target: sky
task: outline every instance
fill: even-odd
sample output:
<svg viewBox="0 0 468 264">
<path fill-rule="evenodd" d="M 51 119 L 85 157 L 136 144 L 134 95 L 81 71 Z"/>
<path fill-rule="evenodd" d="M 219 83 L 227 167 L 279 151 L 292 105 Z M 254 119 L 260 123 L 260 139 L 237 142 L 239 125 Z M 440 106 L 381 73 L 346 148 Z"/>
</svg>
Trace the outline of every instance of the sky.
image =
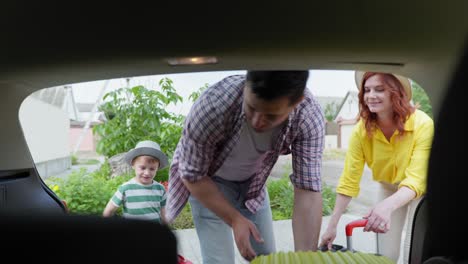
<svg viewBox="0 0 468 264">
<path fill-rule="evenodd" d="M 184 98 L 184 102 L 182 105 L 172 106 L 167 109 L 173 113 L 186 115 L 190 109 L 192 103 L 188 99 L 189 95 L 207 83 L 211 85 L 227 76 L 235 74 L 245 74 L 245 71 L 220 71 L 218 72 L 182 73 L 178 74 L 168 74 L 129 78 L 129 86 L 143 85 L 149 89 L 159 89 L 158 83 L 161 78 L 167 77 L 171 79 L 178 94 Z M 314 96 L 318 96 L 323 97 L 327 96 L 336 97 L 344 97 L 349 90 L 355 90 L 356 88 L 354 81 L 354 71 L 318 70 L 311 70 L 307 86 Z M 127 79 L 122 78 L 118 79 L 106 80 L 74 84 L 70 84 L 72 87 L 76 103 L 95 103 L 101 94 L 123 87 L 127 87 Z"/>
</svg>

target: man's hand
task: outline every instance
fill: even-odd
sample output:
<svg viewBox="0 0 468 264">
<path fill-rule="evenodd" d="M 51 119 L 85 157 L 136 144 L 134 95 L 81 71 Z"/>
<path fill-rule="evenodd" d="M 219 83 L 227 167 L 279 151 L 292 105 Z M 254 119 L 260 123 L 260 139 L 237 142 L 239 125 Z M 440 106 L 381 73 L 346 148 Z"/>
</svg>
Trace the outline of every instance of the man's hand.
<svg viewBox="0 0 468 264">
<path fill-rule="evenodd" d="M 246 260 L 250 261 L 256 257 L 256 252 L 254 251 L 250 242 L 250 235 L 252 234 L 253 238 L 259 243 L 263 243 L 264 241 L 256 227 L 251 221 L 239 214 L 236 218 L 233 219 L 232 223 L 232 227 L 236 244 L 238 249 L 240 253 Z"/>
</svg>

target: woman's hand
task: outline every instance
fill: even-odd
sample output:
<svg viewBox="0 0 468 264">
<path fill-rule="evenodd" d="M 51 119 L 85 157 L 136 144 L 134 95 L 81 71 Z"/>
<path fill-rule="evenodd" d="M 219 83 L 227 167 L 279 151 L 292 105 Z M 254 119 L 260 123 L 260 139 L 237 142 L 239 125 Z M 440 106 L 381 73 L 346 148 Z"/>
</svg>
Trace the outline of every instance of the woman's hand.
<svg viewBox="0 0 468 264">
<path fill-rule="evenodd" d="M 395 207 L 388 201 L 384 200 L 376 205 L 364 218 L 368 219 L 368 223 L 364 228 L 365 233 L 370 231 L 378 233 L 386 233 L 390 230 L 391 222 L 391 215 Z"/>
<path fill-rule="evenodd" d="M 390 230 L 391 218 L 392 213 L 399 208 L 405 205 L 409 202 L 416 197 L 416 192 L 406 186 L 402 186 L 393 194 L 377 204 L 364 218 L 368 218 L 368 223 L 364 229 L 364 231 L 372 231 L 378 233 L 386 233 Z"/>
<path fill-rule="evenodd" d="M 323 247 L 323 246 L 327 246 L 328 250 L 331 250 L 332 248 L 333 241 L 335 240 L 336 236 L 336 226 L 328 226 L 327 229 L 323 235 L 322 235 L 320 244 L 319 245 L 319 249 Z"/>
</svg>

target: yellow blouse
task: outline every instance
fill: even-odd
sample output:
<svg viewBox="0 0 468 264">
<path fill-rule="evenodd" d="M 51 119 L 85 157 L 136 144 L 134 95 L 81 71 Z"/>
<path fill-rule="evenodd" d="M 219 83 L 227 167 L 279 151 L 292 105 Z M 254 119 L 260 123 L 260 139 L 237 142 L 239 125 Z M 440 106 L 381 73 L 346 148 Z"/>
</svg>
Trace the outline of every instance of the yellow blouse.
<svg viewBox="0 0 468 264">
<path fill-rule="evenodd" d="M 434 131 L 433 121 L 427 114 L 417 109 L 409 118 L 406 122 L 404 128 L 405 132 L 403 137 L 399 137 L 399 132 L 395 131 L 389 142 L 385 137 L 380 129 L 376 129 L 370 139 L 367 135 L 364 122 L 361 119 L 354 128 L 350 139 L 345 161 L 345 165 L 337 187 L 337 193 L 343 194 L 348 196 L 355 197 L 359 194 L 360 188 L 360 182 L 365 162 L 372 171 L 374 181 L 398 184 L 398 187 L 405 186 L 415 191 L 418 197 L 425 193 L 426 189 L 427 169 Z"/>
</svg>

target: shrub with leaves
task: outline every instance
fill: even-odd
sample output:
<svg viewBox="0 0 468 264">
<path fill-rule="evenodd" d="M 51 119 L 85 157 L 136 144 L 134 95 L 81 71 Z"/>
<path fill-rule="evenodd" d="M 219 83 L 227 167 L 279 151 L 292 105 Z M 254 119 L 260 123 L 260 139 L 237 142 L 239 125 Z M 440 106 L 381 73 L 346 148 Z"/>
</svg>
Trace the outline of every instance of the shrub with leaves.
<svg viewBox="0 0 468 264">
<path fill-rule="evenodd" d="M 132 88 L 123 88 L 107 93 L 103 99 L 108 101 L 100 106 L 100 110 L 104 112 L 108 120 L 102 124 L 93 127 L 93 131 L 99 138 L 96 148 L 98 153 L 108 157 L 127 151 L 135 147 L 138 142 L 144 140 L 152 140 L 157 142 L 161 147 L 162 151 L 171 158 L 182 132 L 183 116 L 171 113 L 166 110 L 168 105 L 182 102 L 182 97 L 176 93 L 172 80 L 168 78 L 163 78 L 159 83 L 161 91 L 150 90 L 142 86 L 136 86 Z"/>
<path fill-rule="evenodd" d="M 169 178 L 169 166 L 161 170 L 158 170 L 158 171 L 154 179 L 155 181 L 160 182 L 167 182 Z"/>
<path fill-rule="evenodd" d="M 207 83 L 205 83 L 204 86 L 201 87 L 197 90 L 193 92 L 189 95 L 189 100 L 192 100 L 190 101 L 195 102 L 200 96 L 209 86 L 209 84 Z"/>
<path fill-rule="evenodd" d="M 270 201 L 270 205 L 272 210 L 273 220 L 280 220 L 291 219 L 294 202 L 294 193 L 292 184 L 287 176 L 283 176 L 282 178 L 275 180 L 269 180 L 267 183 L 267 187 L 269 195 Z"/>
<path fill-rule="evenodd" d="M 291 219 L 292 214 L 294 206 L 294 188 L 291 183 L 289 178 L 286 173 L 284 176 L 279 179 L 271 179 L 267 182 L 267 186 L 269 194 L 270 201 L 270 205 L 272 209 L 273 220 L 280 220 Z M 323 185 L 322 192 L 323 205 L 323 209 L 322 214 L 326 216 L 331 214 L 335 203 L 335 199 L 336 195 L 332 188 L 326 185 Z"/>
<path fill-rule="evenodd" d="M 322 190 L 323 210 L 323 215 L 326 216 L 331 215 L 333 211 L 335 203 L 336 197 L 336 193 L 333 188 L 323 183 Z"/>
<path fill-rule="evenodd" d="M 419 109 L 427 114 L 431 117 L 433 117 L 432 108 L 432 106 L 430 100 L 428 96 L 424 90 L 420 85 L 413 81 L 412 84 L 412 92 L 413 94 L 412 99 L 415 104 Z"/>
<path fill-rule="evenodd" d="M 90 174 L 85 168 L 73 172 L 65 179 L 51 177 L 45 180 L 46 184 L 56 193 L 58 197 L 66 202 L 70 213 L 75 214 L 84 214 L 101 215 L 107 203 L 120 185 L 134 176 L 130 175 L 126 175 L 121 177 L 116 177 L 112 179 L 108 179 L 109 171 L 109 167 L 106 163 L 98 170 Z M 120 214 L 121 209 L 117 212 Z"/>
<path fill-rule="evenodd" d="M 192 215 L 191 208 L 189 203 L 187 203 L 183 209 L 173 223 L 170 225 L 171 229 L 177 230 L 178 229 L 183 229 L 194 228 L 194 225 Z"/>
<path fill-rule="evenodd" d="M 332 102 L 327 104 L 326 105 L 324 111 L 324 115 L 326 120 L 330 122 L 332 122 L 338 113 L 339 109 L 340 106 L 336 102 Z"/>
<path fill-rule="evenodd" d="M 71 157 L 71 164 L 74 165 L 78 164 L 78 157 L 77 156 L 72 154 Z"/>
</svg>

